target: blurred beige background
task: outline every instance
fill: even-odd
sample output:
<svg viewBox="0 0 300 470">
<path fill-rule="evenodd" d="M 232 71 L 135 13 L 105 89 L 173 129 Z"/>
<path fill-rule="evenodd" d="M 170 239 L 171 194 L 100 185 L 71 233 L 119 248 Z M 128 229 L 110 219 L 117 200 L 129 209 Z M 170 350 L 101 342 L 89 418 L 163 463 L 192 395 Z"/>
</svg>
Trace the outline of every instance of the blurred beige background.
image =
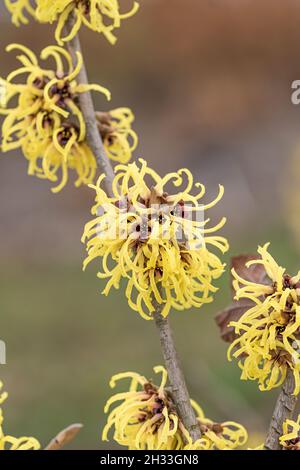
<svg viewBox="0 0 300 470">
<path fill-rule="evenodd" d="M 142 156 L 158 171 L 164 173 L 185 166 L 191 169 L 196 179 L 206 184 L 209 198 L 216 193 L 218 182 L 225 185 L 225 196 L 213 213 L 215 219 L 226 214 L 228 221 L 224 232 L 232 244 L 229 256 L 245 251 L 255 251 L 257 244 L 270 240 L 272 252 L 291 272 L 299 269 L 299 252 L 289 229 L 289 207 L 293 208 L 295 195 L 290 195 L 291 187 L 298 187 L 297 169 L 300 177 L 300 159 L 291 173 L 291 160 L 300 141 L 300 106 L 291 105 L 291 82 L 300 78 L 300 4 L 294 0 L 143 0 L 138 15 L 124 23 L 118 34 L 117 46 L 112 47 L 100 36 L 84 29 L 81 38 L 91 81 L 97 81 L 111 90 L 114 99 L 109 105 L 95 96 L 97 108 L 105 110 L 120 106 L 131 106 L 136 116 L 135 127 L 141 140 L 135 157 Z M 45 444 L 59 430 L 72 422 L 82 422 L 85 427 L 71 448 L 106 448 L 114 446 L 101 443 L 100 432 L 104 422 L 103 407 L 109 392 L 107 384 L 111 375 L 122 370 L 134 370 L 152 376 L 151 368 L 162 361 L 154 325 L 141 319 L 129 309 L 121 291 L 112 293 L 108 299 L 100 295 L 103 284 L 95 278 L 96 264 L 83 275 L 81 268 L 84 252 L 80 239 L 93 199 L 93 193 L 87 188 L 74 189 L 71 183 L 58 195 L 52 194 L 48 183 L 26 175 L 26 163 L 20 152 L 0 155 L 0 338 L 7 342 L 7 366 L 1 366 L 0 375 L 10 396 L 5 408 L 6 430 L 14 434 L 35 435 Z M 266 430 L 276 393 L 260 393 L 255 383 L 241 383 L 237 366 L 226 362 L 226 345 L 222 344 L 213 318 L 215 313 L 227 304 L 229 297 L 227 274 L 221 281 L 215 303 L 205 309 L 171 313 L 178 347 L 192 396 L 204 407 L 208 415 L 216 420 L 233 419 L 247 425 L 252 434 L 262 433 Z M 0 11 L 0 76 L 5 77 L 16 65 L 14 54 L 5 54 L 4 47 L 11 42 L 22 42 L 37 51 L 53 41 L 53 27 L 34 24 L 15 29 L 2 5 Z"/>
</svg>

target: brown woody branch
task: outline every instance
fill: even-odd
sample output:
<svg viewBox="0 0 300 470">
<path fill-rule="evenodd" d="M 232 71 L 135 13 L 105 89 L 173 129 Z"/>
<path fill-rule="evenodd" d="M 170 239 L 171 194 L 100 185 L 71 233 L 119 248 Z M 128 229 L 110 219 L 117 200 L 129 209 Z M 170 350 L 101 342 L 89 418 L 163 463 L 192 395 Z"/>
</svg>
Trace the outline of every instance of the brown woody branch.
<svg viewBox="0 0 300 470">
<path fill-rule="evenodd" d="M 160 308 L 157 308 L 153 316 L 158 330 L 164 360 L 168 374 L 172 395 L 179 415 L 185 427 L 188 431 L 193 441 L 194 442 L 201 437 L 201 433 L 199 425 L 196 418 L 195 413 L 191 405 L 189 394 L 184 376 L 176 349 L 172 331 L 168 317 L 164 318 L 160 312 Z"/>
<path fill-rule="evenodd" d="M 114 173 L 109 159 L 105 151 L 104 145 L 99 132 L 95 115 L 95 111 L 91 95 L 91 93 L 88 92 L 79 94 L 79 105 L 83 115 L 86 125 L 86 140 L 96 159 L 100 171 L 106 175 L 106 177 L 103 183 L 105 190 L 109 196 L 112 196 L 112 182 L 114 177 Z M 81 48 L 80 40 L 77 34 L 71 41 L 67 43 L 68 49 L 74 64 L 76 64 L 77 60 L 76 52 L 82 53 Z M 84 63 L 77 77 L 78 84 L 88 84 L 88 78 L 86 68 Z M 74 20 L 74 16 L 71 14 L 66 24 L 65 29 L 67 34 L 71 31 Z"/>
<path fill-rule="evenodd" d="M 293 373 L 289 368 L 287 374 L 284 384 L 283 384 L 274 409 L 268 432 L 267 437 L 265 443 L 265 448 L 268 450 L 278 450 L 282 449 L 279 442 L 279 438 L 282 434 L 283 428 L 283 424 L 287 419 L 291 419 L 293 416 L 297 402 L 298 397 L 293 394 L 295 383 Z"/>
<path fill-rule="evenodd" d="M 183 373 L 181 368 L 176 350 L 169 320 L 162 317 L 160 306 L 158 306 L 154 315 L 154 319 L 159 333 L 160 341 L 171 388 L 172 393 L 179 416 L 185 427 L 194 441 L 198 439 L 201 435 L 199 426 L 193 409 L 191 403 Z M 106 191 L 109 196 L 113 193 L 111 187 L 114 175 L 113 169 L 107 156 L 104 147 L 98 128 L 92 99 L 90 92 L 80 94 L 79 103 L 87 128 L 87 141 L 96 158 L 99 169 L 107 176 L 104 181 Z M 77 51 L 81 52 L 81 47 L 78 35 L 76 35 L 73 40 L 67 43 L 69 51 L 75 64 L 77 59 L 76 54 Z M 84 64 L 77 78 L 78 82 L 84 84 L 88 84 L 88 78 Z M 74 19 L 71 14 L 66 24 L 66 35 L 71 30 Z"/>
</svg>

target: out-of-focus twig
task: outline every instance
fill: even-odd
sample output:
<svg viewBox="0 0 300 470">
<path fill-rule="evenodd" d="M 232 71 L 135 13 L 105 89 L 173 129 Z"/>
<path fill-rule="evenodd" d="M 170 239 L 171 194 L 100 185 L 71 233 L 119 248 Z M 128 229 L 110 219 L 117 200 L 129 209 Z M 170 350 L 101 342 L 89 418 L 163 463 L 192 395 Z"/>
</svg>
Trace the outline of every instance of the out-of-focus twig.
<svg viewBox="0 0 300 470">
<path fill-rule="evenodd" d="M 62 431 L 54 438 L 50 441 L 50 442 L 45 448 L 45 450 L 59 450 L 66 445 L 76 437 L 76 436 L 83 426 L 82 424 L 72 424 Z"/>
</svg>

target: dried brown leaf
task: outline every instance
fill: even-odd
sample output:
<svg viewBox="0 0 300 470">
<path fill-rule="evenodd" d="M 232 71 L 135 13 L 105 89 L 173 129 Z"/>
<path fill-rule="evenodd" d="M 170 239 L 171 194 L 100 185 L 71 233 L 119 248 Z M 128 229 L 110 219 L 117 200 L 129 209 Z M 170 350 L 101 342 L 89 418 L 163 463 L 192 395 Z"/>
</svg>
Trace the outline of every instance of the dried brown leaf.
<svg viewBox="0 0 300 470">
<path fill-rule="evenodd" d="M 234 328 L 227 325 L 233 321 L 238 321 L 244 313 L 252 307 L 254 303 L 248 299 L 241 299 L 239 300 L 233 300 L 230 306 L 221 311 L 216 315 L 215 320 L 220 330 L 221 338 L 226 342 L 230 343 L 237 337 L 234 332 Z M 260 264 L 256 264 L 246 267 L 246 263 L 251 260 L 259 259 L 258 255 L 248 254 L 238 256 L 231 258 L 231 267 L 235 269 L 236 273 L 242 278 L 251 282 L 262 284 L 270 284 L 271 282 L 268 277 L 266 272 L 264 266 Z M 234 299 L 235 292 L 232 286 L 233 277 L 231 273 L 230 277 L 231 291 L 233 299 Z"/>
<path fill-rule="evenodd" d="M 248 254 L 236 256 L 231 259 L 231 266 L 236 272 L 240 277 L 248 281 L 261 284 L 265 284 L 268 283 L 268 277 L 264 267 L 262 264 L 254 264 L 248 267 L 245 264 L 249 261 L 260 259 L 260 256 L 256 254 Z M 231 281 L 232 296 L 234 297 L 235 293 L 232 286 L 232 282 L 233 278 L 231 273 Z"/>
<path fill-rule="evenodd" d="M 253 306 L 253 302 L 244 300 L 245 301 L 235 301 L 228 307 L 216 315 L 215 320 L 220 330 L 220 334 L 222 339 L 226 342 L 231 343 L 237 337 L 232 326 L 228 326 L 231 321 L 237 321 L 247 310 Z"/>
</svg>

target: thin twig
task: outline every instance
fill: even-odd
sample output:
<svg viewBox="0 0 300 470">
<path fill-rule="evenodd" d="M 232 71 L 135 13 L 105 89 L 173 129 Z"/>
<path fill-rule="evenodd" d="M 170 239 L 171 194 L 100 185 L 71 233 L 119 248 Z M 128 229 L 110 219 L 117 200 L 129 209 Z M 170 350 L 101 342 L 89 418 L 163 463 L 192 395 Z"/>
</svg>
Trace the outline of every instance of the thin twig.
<svg viewBox="0 0 300 470">
<path fill-rule="evenodd" d="M 114 178 L 114 172 L 106 153 L 105 150 L 102 139 L 97 126 L 97 122 L 95 116 L 95 111 L 91 95 L 91 93 L 88 92 L 79 94 L 79 105 L 85 120 L 86 128 L 86 139 L 89 146 L 95 156 L 100 171 L 106 175 L 106 177 L 103 182 L 104 187 L 106 192 L 109 196 L 113 196 L 112 191 L 112 182 Z M 80 41 L 78 34 L 73 39 L 67 43 L 68 49 L 74 64 L 76 64 L 77 60 L 76 52 L 82 53 Z M 84 63 L 77 77 L 78 84 L 88 84 L 88 78 L 86 68 Z M 65 27 L 66 34 L 71 31 L 74 20 L 74 15 L 71 13 Z"/>
<path fill-rule="evenodd" d="M 182 370 L 179 361 L 175 346 L 171 328 L 169 321 L 161 316 L 161 309 L 158 305 L 154 317 L 159 334 L 162 350 L 174 400 L 180 418 L 191 437 L 194 441 L 201 437 L 200 429 L 193 409 L 190 402 L 190 399 Z M 80 94 L 79 103 L 87 128 L 87 141 L 96 158 L 100 171 L 106 174 L 106 184 L 105 189 L 108 195 L 111 195 L 111 185 L 114 175 L 112 167 L 106 154 L 100 134 L 98 130 L 95 116 L 95 112 L 90 92 Z M 81 51 L 80 41 L 77 34 L 73 40 L 67 43 L 69 52 L 75 65 L 77 59 L 76 55 L 76 51 Z M 77 78 L 78 82 L 86 84 L 88 80 L 84 63 L 81 71 Z M 74 19 L 71 14 L 66 24 L 66 33 L 70 32 Z"/>
<path fill-rule="evenodd" d="M 295 384 L 294 377 L 292 372 L 289 368 L 286 378 L 279 395 L 277 400 L 270 424 L 267 436 L 265 443 L 265 448 L 268 450 L 278 450 L 282 449 L 279 442 L 279 437 L 282 435 L 283 425 L 286 419 L 289 419 L 293 417 L 294 412 L 297 402 L 298 397 L 295 395 L 293 395 Z"/>
<path fill-rule="evenodd" d="M 196 418 L 195 413 L 191 405 L 190 399 L 180 362 L 176 349 L 172 331 L 169 320 L 161 315 L 160 310 L 157 307 L 155 313 L 153 314 L 159 335 L 163 355 L 170 383 L 172 396 L 176 405 L 177 411 L 186 429 L 194 442 L 201 437 L 200 428 Z"/>
</svg>

